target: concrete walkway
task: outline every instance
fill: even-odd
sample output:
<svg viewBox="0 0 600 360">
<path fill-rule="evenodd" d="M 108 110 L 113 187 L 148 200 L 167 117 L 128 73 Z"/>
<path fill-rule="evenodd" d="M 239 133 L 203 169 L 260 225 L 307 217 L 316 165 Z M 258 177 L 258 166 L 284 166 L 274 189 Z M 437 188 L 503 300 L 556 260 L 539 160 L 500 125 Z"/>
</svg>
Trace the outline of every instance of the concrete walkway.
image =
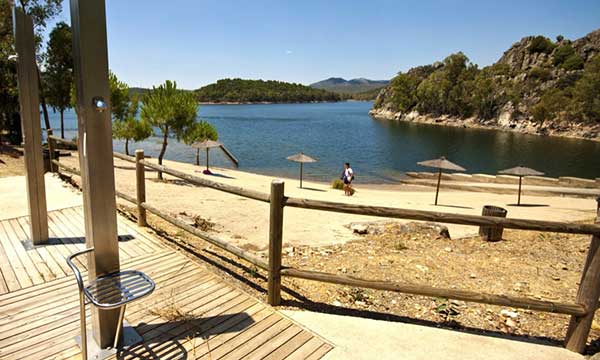
<svg viewBox="0 0 600 360">
<path fill-rule="evenodd" d="M 2 201 L 0 207 L 0 219 L 5 219 L 28 215 L 28 209 L 26 183 L 24 176 L 0 177 L 0 194 L 2 194 Z M 45 173 L 45 185 L 48 211 L 82 205 L 82 197 L 76 190 L 64 183 L 57 177 L 49 173 Z"/>
<path fill-rule="evenodd" d="M 338 360 L 350 359 L 401 360 L 428 360 L 433 359 L 460 360 L 584 360 L 583 356 L 560 347 L 526 342 L 512 339 L 472 334 L 426 326 L 361 318 L 304 311 L 284 310 L 284 314 L 331 342 L 335 348 L 323 359 Z"/>
</svg>

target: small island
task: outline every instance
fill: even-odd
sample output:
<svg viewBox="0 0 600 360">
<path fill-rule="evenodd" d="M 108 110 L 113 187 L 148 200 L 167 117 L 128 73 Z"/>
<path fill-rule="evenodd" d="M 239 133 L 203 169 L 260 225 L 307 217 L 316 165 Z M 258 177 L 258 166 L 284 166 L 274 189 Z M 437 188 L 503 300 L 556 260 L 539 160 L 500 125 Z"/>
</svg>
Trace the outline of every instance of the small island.
<svg viewBox="0 0 600 360">
<path fill-rule="evenodd" d="M 235 78 L 237 79 L 223 79 L 203 87 L 194 91 L 199 102 L 204 103 L 297 103 L 324 102 L 335 102 L 344 100 L 343 96 L 329 91 L 313 88 L 301 84 L 270 80 L 266 81 L 262 80 L 250 80 Z"/>
</svg>

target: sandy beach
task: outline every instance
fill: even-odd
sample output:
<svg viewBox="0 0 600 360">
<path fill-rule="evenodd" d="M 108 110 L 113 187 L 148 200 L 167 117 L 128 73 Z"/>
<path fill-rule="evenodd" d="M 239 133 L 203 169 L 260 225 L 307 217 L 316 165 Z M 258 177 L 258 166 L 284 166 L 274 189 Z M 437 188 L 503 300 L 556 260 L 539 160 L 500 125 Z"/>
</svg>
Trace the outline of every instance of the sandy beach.
<svg viewBox="0 0 600 360">
<path fill-rule="evenodd" d="M 595 200 L 565 197 L 527 196 L 522 199 L 526 203 L 540 206 L 513 207 L 516 195 L 455 191 L 442 189 L 440 193 L 440 206 L 433 206 L 434 188 L 404 185 L 370 185 L 355 183 L 357 191 L 353 197 L 344 196 L 343 191 L 333 189 L 327 184 L 305 181 L 301 190 L 298 179 L 284 179 L 286 196 L 359 204 L 416 209 L 467 214 L 481 214 L 482 205 L 502 206 L 508 210 L 508 217 L 562 221 L 581 221 L 593 219 L 596 207 Z M 268 244 L 268 204 L 201 187 L 191 185 L 167 175 L 164 182 L 156 181 L 156 172 L 148 170 L 146 174 L 146 195 L 149 203 L 173 214 L 185 213 L 191 216 L 199 216 L 216 224 L 212 230 L 219 232 L 219 236 L 247 249 L 264 250 Z M 347 226 L 354 222 L 389 221 L 386 219 L 292 208 L 285 208 L 284 245 L 289 246 L 322 246 L 347 242 L 357 238 Z M 212 168 L 214 175 L 201 174 L 203 167 L 166 160 L 163 165 L 216 181 L 268 193 L 273 177 L 224 168 Z M 135 197 L 135 177 L 134 164 L 115 158 L 115 176 L 117 189 Z M 447 224 L 453 240 L 477 234 L 477 227 Z M 71 157 L 61 158 L 61 162 L 78 168 L 77 156 L 75 152 Z M 122 200 L 118 200 L 126 205 L 132 205 Z"/>
</svg>

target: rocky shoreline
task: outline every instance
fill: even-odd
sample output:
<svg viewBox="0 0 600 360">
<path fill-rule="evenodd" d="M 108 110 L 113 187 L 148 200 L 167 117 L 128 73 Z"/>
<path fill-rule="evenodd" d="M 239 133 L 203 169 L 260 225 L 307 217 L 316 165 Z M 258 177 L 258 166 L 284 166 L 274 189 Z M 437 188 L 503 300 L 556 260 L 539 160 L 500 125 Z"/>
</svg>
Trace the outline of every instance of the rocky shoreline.
<svg viewBox="0 0 600 360">
<path fill-rule="evenodd" d="M 543 136 L 554 136 L 588 140 L 600 142 L 600 124 L 596 125 L 588 125 L 577 123 L 567 123 L 563 124 L 550 121 L 545 121 L 541 123 L 525 120 L 512 120 L 508 113 L 502 114 L 497 118 L 489 120 L 482 120 L 476 117 L 465 118 L 465 119 L 444 115 L 436 117 L 429 115 L 422 115 L 415 111 L 408 113 L 395 112 L 381 108 L 378 109 L 374 108 L 369 111 L 369 115 L 378 119 L 402 121 L 443 126 L 509 131 L 527 134 Z"/>
</svg>

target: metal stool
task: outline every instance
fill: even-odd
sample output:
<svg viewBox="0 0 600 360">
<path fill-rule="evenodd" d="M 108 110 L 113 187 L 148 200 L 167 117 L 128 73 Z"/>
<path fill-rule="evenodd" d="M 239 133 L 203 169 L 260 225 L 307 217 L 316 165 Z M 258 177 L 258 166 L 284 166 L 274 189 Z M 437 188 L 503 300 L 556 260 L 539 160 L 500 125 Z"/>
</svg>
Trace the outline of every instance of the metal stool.
<svg viewBox="0 0 600 360">
<path fill-rule="evenodd" d="M 119 319 L 117 326 L 114 344 L 114 349 L 116 349 L 120 338 L 125 310 L 127 304 L 150 294 L 154 291 L 155 287 L 154 281 L 140 271 L 132 270 L 127 270 L 115 272 L 100 276 L 90 282 L 87 286 L 84 285 L 81 273 L 72 260 L 79 255 L 95 251 L 93 247 L 78 252 L 71 255 L 67 258 L 67 262 L 73 271 L 76 278 L 79 290 L 80 308 L 81 338 L 82 359 L 87 360 L 87 338 L 85 306 L 87 302 L 101 309 L 107 310 L 120 308 Z"/>
</svg>

